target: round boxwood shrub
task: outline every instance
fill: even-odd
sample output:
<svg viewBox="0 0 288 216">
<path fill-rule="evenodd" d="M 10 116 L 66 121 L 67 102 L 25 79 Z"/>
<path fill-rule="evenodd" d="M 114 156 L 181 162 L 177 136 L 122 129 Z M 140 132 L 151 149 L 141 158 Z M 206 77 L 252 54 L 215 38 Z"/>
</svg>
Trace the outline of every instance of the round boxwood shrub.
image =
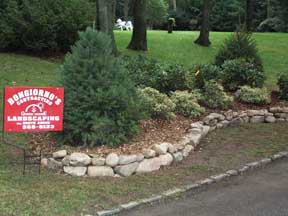
<svg viewBox="0 0 288 216">
<path fill-rule="evenodd" d="M 213 79 L 219 81 L 221 78 L 221 68 L 216 65 L 210 64 L 204 65 L 204 64 L 202 65 L 197 65 L 195 66 L 190 70 L 193 76 L 191 77 L 193 77 L 192 82 L 193 80 L 193 87 L 200 89 L 203 89 L 205 85 L 205 82 Z"/>
<path fill-rule="evenodd" d="M 288 100 L 288 73 L 283 73 L 279 76 L 278 83 L 278 84 L 280 92 L 280 97 L 283 99 Z"/>
<path fill-rule="evenodd" d="M 259 71 L 263 71 L 263 67 L 261 58 L 260 58 L 255 40 L 253 39 L 251 34 L 243 32 L 237 32 L 233 34 L 227 39 L 226 39 L 224 43 L 218 52 L 215 58 L 215 64 L 219 66 L 220 66 L 227 60 L 231 60 L 241 58 L 248 60 L 253 63 L 253 64 Z"/>
<path fill-rule="evenodd" d="M 176 106 L 170 98 L 165 94 L 161 93 L 157 90 L 150 87 L 145 87 L 147 88 L 140 89 L 139 88 L 138 93 L 144 105 L 146 112 L 153 118 L 160 118 L 168 120 L 173 119 L 175 116 L 174 111 Z"/>
<path fill-rule="evenodd" d="M 269 93 L 267 89 L 265 88 L 252 88 L 248 86 L 242 86 L 238 92 L 237 93 L 238 99 L 243 102 L 257 105 L 262 105 L 271 103 L 271 98 Z"/>
<path fill-rule="evenodd" d="M 257 69 L 252 61 L 247 60 L 242 58 L 239 59 L 229 60 L 228 60 L 222 65 L 223 69 L 222 71 L 221 78 L 223 84 L 225 88 L 232 91 L 235 90 L 241 86 L 246 85 L 253 87 L 263 87 L 265 80 L 265 75 L 263 71 Z"/>
<path fill-rule="evenodd" d="M 187 92 L 189 91 L 175 91 L 171 96 L 171 100 L 175 103 L 176 107 L 175 109 L 176 113 L 180 114 L 186 117 L 197 117 L 201 115 L 201 114 L 205 112 L 205 108 L 201 107 L 198 103 L 197 100 L 197 96 L 196 96 L 192 93 Z"/>
<path fill-rule="evenodd" d="M 202 97 L 200 101 L 205 105 L 210 108 L 218 108 L 225 109 L 229 108 L 232 105 L 233 99 L 234 98 L 226 94 L 222 85 L 218 83 L 214 80 L 210 80 L 205 83 L 205 86 L 203 92 Z"/>
<path fill-rule="evenodd" d="M 175 64 L 167 64 L 161 63 L 154 59 L 145 57 L 141 55 L 135 57 L 131 57 L 125 56 L 122 60 L 123 63 L 128 70 L 130 75 L 138 87 L 150 87 L 156 89 L 161 92 L 167 94 L 171 92 L 171 91 L 192 89 L 192 87 L 187 70 L 181 65 Z"/>
<path fill-rule="evenodd" d="M 88 27 L 87 31 L 79 33 L 80 39 L 72 49 L 72 53 L 68 54 L 61 69 L 63 77 L 62 81 L 65 88 L 65 103 L 64 126 L 64 141 L 69 144 L 94 146 L 103 144 L 114 146 L 120 144 L 138 132 L 138 121 L 141 117 L 140 106 L 136 89 L 126 70 L 112 54 L 112 43 L 110 37 L 104 33 L 98 32 Z"/>
</svg>

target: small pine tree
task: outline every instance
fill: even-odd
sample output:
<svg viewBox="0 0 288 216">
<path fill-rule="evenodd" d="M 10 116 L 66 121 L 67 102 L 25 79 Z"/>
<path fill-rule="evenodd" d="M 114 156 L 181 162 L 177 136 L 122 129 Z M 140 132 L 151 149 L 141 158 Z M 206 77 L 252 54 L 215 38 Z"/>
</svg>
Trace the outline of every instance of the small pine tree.
<svg viewBox="0 0 288 216">
<path fill-rule="evenodd" d="M 220 66 L 227 60 L 231 60 L 241 58 L 245 59 L 249 61 L 252 61 L 258 70 L 263 71 L 263 68 L 262 61 L 258 53 L 257 45 L 251 34 L 243 32 L 236 32 L 227 39 L 225 41 L 223 45 L 218 52 L 218 53 L 215 58 L 215 64 L 219 66 Z"/>
<path fill-rule="evenodd" d="M 87 145 L 92 146 L 105 144 L 114 146 L 119 144 L 138 131 L 138 121 L 140 117 L 138 98 L 134 84 L 127 75 L 126 70 L 122 67 L 120 62 L 112 54 L 112 42 L 109 36 L 105 34 L 92 29 L 91 27 L 84 32 L 79 33 L 80 40 L 72 48 L 72 52 L 67 55 L 61 70 L 63 75 L 62 80 L 65 90 L 65 100 L 64 131 L 63 135 L 65 143 L 71 143 L 74 145 Z"/>
</svg>

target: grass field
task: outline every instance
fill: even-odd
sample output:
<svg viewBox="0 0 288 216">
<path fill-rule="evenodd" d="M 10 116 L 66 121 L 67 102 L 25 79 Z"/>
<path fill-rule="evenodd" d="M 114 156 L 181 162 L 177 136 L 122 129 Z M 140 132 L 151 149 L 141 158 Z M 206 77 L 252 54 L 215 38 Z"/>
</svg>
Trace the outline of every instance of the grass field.
<svg viewBox="0 0 288 216">
<path fill-rule="evenodd" d="M 224 130 L 211 133 L 208 137 L 204 139 L 201 145 L 202 151 L 191 155 L 182 162 L 166 168 L 153 174 L 141 175 L 137 175 L 125 178 L 73 178 L 66 176 L 44 172 L 41 176 L 21 176 L 21 173 L 15 173 L 12 167 L 6 166 L 1 168 L 1 162 L 4 156 L 0 144 L 0 215 L 41 216 L 60 215 L 58 216 L 79 215 L 84 208 L 86 213 L 94 215 L 96 209 L 108 208 L 115 207 L 122 203 L 143 198 L 162 192 L 171 188 L 193 183 L 198 180 L 234 168 L 239 168 L 246 163 L 274 154 L 280 151 L 287 151 L 288 147 L 287 142 L 288 138 L 287 129 L 288 123 L 281 124 L 252 124 L 239 127 L 228 128 Z"/>
<path fill-rule="evenodd" d="M 235 128 L 227 129 L 225 133 L 219 132 L 211 134 L 203 143 L 204 151 L 198 155 L 196 161 L 191 158 L 179 165 L 175 165 L 156 174 L 129 177 L 124 179 L 111 179 L 71 178 L 60 175 L 45 172 L 39 177 L 23 177 L 18 173 L 14 173 L 14 168 L 6 164 L 8 156 L 14 158 L 13 152 L 0 144 L 0 215 L 79 215 L 79 209 L 98 209 L 110 207 L 137 198 L 142 198 L 155 193 L 160 192 L 172 187 L 181 185 L 221 171 L 234 165 L 238 165 L 269 155 L 278 151 L 288 150 L 287 141 L 287 122 L 286 124 L 252 125 Z M 176 32 L 172 35 L 159 31 L 148 32 L 149 50 L 145 55 L 167 62 L 175 62 L 189 67 L 193 64 L 212 62 L 217 50 L 225 39 L 231 33 L 211 33 L 212 46 L 208 49 L 195 45 L 193 41 L 198 36 L 198 32 Z M 21 55 L 0 53 L 0 97 L 2 97 L 4 85 L 13 85 L 58 86 L 60 77 L 58 71 L 60 64 L 52 61 Z M 265 70 L 269 78 L 267 82 L 267 86 L 275 86 L 277 73 L 288 69 L 288 34 L 267 33 L 254 35 L 259 45 L 259 50 L 264 62 Z M 122 53 L 134 55 L 139 54 L 125 49 L 129 41 L 131 33 L 116 31 L 116 38 L 119 49 Z M 0 111 L 2 114 L 2 103 L 0 103 Z M 222 152 L 224 148 L 232 151 Z M 236 146 L 240 147 L 235 151 Z"/>
</svg>

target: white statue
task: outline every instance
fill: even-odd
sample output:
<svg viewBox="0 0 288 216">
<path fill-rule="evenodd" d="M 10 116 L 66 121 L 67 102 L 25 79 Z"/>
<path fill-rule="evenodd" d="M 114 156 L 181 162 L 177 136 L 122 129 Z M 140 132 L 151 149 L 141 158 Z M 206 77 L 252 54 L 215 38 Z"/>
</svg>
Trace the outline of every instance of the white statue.
<svg viewBox="0 0 288 216">
<path fill-rule="evenodd" d="M 115 26 L 120 29 L 121 29 L 122 32 L 124 30 L 131 31 L 133 30 L 133 25 L 131 21 L 125 22 L 126 21 L 122 21 L 119 17 L 119 19 L 117 19 Z"/>
</svg>

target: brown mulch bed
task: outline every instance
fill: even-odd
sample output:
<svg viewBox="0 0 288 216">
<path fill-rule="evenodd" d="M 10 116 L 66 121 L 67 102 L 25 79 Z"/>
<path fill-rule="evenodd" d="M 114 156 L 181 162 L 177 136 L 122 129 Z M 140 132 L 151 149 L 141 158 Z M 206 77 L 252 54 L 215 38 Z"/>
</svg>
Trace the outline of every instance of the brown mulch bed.
<svg viewBox="0 0 288 216">
<path fill-rule="evenodd" d="M 177 142 L 187 133 L 190 128 L 191 123 L 197 121 L 212 112 L 220 112 L 224 110 L 217 110 L 207 109 L 205 114 L 197 119 L 192 119 L 186 118 L 182 116 L 177 116 L 173 121 L 168 121 L 157 119 L 141 121 L 140 126 L 140 133 L 135 137 L 128 143 L 125 143 L 118 147 L 100 146 L 92 148 L 86 147 L 58 146 L 52 135 L 50 133 L 42 134 L 44 133 L 34 134 L 30 137 L 29 148 L 33 151 L 39 151 L 41 148 L 44 154 L 49 154 L 57 150 L 61 149 L 65 149 L 71 152 L 84 152 L 89 154 L 93 154 L 106 155 L 112 152 L 120 154 L 129 154 L 140 153 L 144 148 L 148 148 L 152 145 L 157 143 L 168 142 L 173 144 Z M 273 106 L 288 106 L 288 102 L 285 102 L 278 99 L 276 94 L 274 92 L 272 95 L 272 100 L 271 104 L 267 105 L 258 106 L 249 104 L 244 104 L 237 101 L 234 102 L 232 109 L 236 111 L 246 110 L 251 109 L 266 109 Z"/>
</svg>

